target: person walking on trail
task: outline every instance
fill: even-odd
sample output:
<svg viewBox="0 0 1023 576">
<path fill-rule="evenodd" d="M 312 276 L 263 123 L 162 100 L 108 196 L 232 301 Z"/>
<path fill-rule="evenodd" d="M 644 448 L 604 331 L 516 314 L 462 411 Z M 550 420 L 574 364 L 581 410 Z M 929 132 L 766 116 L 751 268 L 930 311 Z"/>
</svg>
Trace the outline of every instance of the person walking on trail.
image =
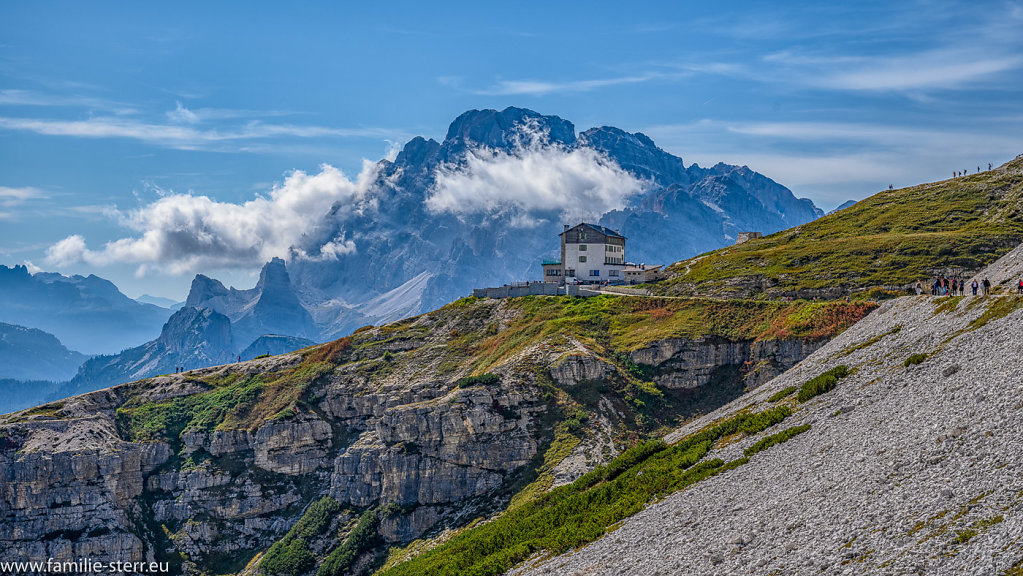
<svg viewBox="0 0 1023 576">
<path fill-rule="evenodd" d="M 986 296 L 989 294 L 990 287 L 991 285 L 989 279 L 985 277 L 982 282 L 983 288 L 983 295 Z"/>
<path fill-rule="evenodd" d="M 917 296 L 921 295 L 922 291 L 922 284 L 920 280 L 918 279 L 915 286 L 915 291 Z"/>
<path fill-rule="evenodd" d="M 990 171 L 992 169 L 992 165 L 990 162 L 988 165 L 988 170 Z"/>
<path fill-rule="evenodd" d="M 973 297 L 977 295 L 978 287 L 978 283 L 976 279 L 973 279 L 971 285 Z"/>
<path fill-rule="evenodd" d="M 1023 295 L 1023 279 L 1022 277 L 1019 281 L 1018 286 L 1018 294 L 1019 294 Z"/>
</svg>

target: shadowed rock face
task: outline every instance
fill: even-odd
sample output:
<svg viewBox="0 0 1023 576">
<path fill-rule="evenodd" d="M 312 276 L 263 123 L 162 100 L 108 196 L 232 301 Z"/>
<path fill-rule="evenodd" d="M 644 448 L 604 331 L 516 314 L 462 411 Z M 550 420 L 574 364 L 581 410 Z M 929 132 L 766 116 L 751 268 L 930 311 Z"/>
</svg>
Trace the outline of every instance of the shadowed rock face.
<svg viewBox="0 0 1023 576">
<path fill-rule="evenodd" d="M 782 373 L 825 344 L 828 340 L 740 341 L 730 341 L 716 338 L 691 340 L 683 339 L 669 339 L 656 342 L 631 354 L 633 361 L 654 367 L 654 381 L 661 387 L 671 389 L 683 389 L 698 388 L 710 383 L 716 371 L 725 366 L 743 367 L 747 384 L 754 387 Z"/>
</svg>

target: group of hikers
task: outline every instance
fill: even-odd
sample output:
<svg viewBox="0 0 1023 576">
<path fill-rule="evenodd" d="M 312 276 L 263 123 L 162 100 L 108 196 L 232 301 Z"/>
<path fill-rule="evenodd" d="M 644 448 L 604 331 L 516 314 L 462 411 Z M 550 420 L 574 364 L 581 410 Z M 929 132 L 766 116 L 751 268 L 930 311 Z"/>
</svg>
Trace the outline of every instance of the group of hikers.
<svg viewBox="0 0 1023 576">
<path fill-rule="evenodd" d="M 942 296 L 946 295 L 951 296 L 961 296 L 966 294 L 967 285 L 965 280 L 953 278 L 951 280 L 946 277 L 940 276 L 934 278 L 931 288 L 931 295 L 936 296 Z M 991 292 L 991 284 L 988 278 L 986 276 L 980 283 L 975 277 L 969 285 L 972 291 L 972 295 L 977 296 L 979 291 L 981 291 L 981 295 L 986 296 Z M 916 294 L 920 295 L 925 291 L 922 282 L 918 280 L 915 287 Z M 1023 278 L 1020 278 L 1017 284 L 1017 294 L 1023 295 Z"/>
<path fill-rule="evenodd" d="M 954 178 L 958 178 L 964 176 L 968 173 L 968 170 L 965 170 L 961 171 L 955 171 L 954 174 Z M 977 165 L 977 173 L 980 173 L 981 169 L 981 167 Z M 992 164 L 990 162 L 988 165 L 989 172 L 992 168 Z"/>
</svg>

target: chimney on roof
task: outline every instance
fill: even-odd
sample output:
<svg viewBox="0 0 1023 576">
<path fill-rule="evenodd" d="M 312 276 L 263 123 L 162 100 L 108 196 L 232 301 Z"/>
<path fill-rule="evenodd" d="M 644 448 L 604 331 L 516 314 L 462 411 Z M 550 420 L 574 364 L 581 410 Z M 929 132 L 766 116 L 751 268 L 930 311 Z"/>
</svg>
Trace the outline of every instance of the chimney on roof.
<svg viewBox="0 0 1023 576">
<path fill-rule="evenodd" d="M 568 224 L 564 224 L 564 231 L 568 231 L 570 227 Z"/>
</svg>

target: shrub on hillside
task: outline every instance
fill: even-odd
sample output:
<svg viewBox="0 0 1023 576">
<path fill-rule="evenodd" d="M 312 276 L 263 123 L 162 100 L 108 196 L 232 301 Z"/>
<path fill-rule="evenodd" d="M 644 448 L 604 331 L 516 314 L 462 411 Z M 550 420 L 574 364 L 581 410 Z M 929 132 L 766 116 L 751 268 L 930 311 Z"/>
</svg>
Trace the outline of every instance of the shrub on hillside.
<svg viewBox="0 0 1023 576">
<path fill-rule="evenodd" d="M 264 574 L 276 576 L 297 576 L 310 570 L 315 564 L 315 557 L 309 550 L 305 542 L 300 539 L 285 539 L 274 544 L 262 558 L 259 565 L 260 571 Z"/>
<path fill-rule="evenodd" d="M 486 373 L 481 375 L 464 377 L 459 379 L 455 384 L 460 388 L 465 388 L 473 386 L 486 386 L 498 383 L 501 379 L 498 375 L 491 373 Z"/>
<path fill-rule="evenodd" d="M 833 389 L 837 384 L 838 380 L 847 376 L 850 372 L 849 368 L 844 365 L 839 365 L 809 380 L 802 385 L 799 391 L 797 398 L 798 402 L 804 402 L 810 399 Z"/>
<path fill-rule="evenodd" d="M 781 390 L 772 395 L 769 399 L 770 402 L 777 402 L 786 397 L 796 392 L 799 389 L 795 386 L 790 386 Z"/>
<path fill-rule="evenodd" d="M 357 524 L 348 536 L 343 544 L 332 551 L 320 566 L 316 576 L 341 576 L 347 572 L 359 555 L 373 547 L 378 541 L 378 528 L 380 521 L 378 513 L 374 510 L 367 510 L 361 516 Z"/>
<path fill-rule="evenodd" d="M 922 353 L 915 353 L 908 357 L 904 362 L 904 366 L 908 367 L 912 365 L 916 365 L 922 363 L 929 355 Z"/>
</svg>

